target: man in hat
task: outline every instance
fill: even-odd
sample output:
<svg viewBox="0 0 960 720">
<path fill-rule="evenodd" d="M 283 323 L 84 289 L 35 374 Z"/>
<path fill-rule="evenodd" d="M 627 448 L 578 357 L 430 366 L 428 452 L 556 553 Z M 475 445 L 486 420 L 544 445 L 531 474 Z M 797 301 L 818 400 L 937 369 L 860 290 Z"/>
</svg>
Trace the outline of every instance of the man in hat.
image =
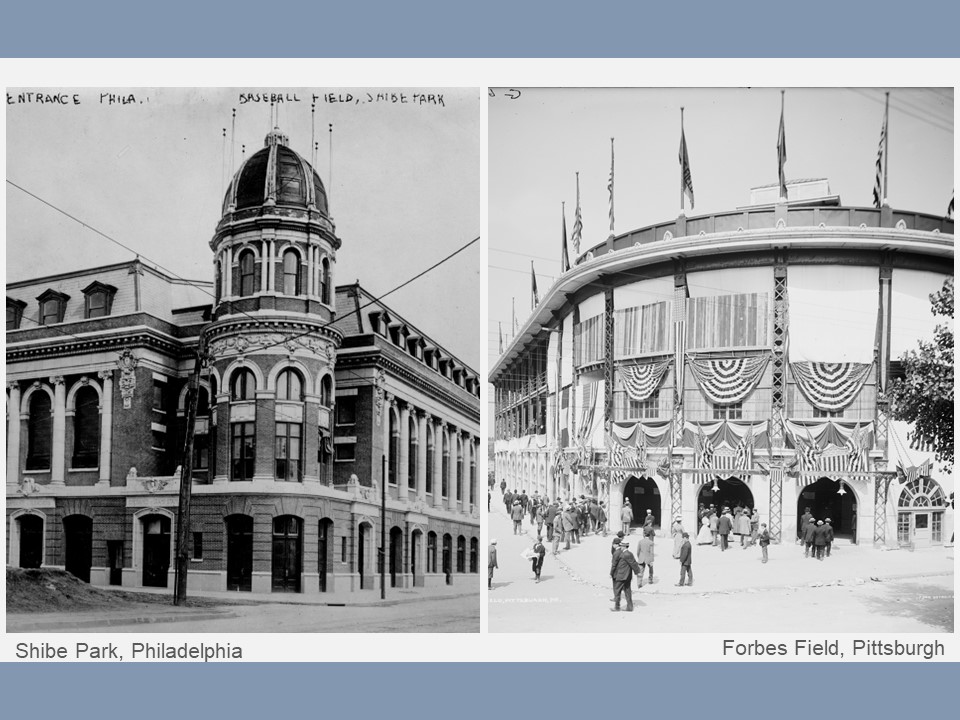
<svg viewBox="0 0 960 720">
<path fill-rule="evenodd" d="M 562 514 L 558 511 L 555 515 L 552 525 L 553 541 L 552 551 L 555 556 L 559 553 L 559 546 L 563 536 L 563 521 Z"/>
<path fill-rule="evenodd" d="M 498 567 L 497 558 L 497 539 L 491 539 L 489 547 L 488 558 L 488 588 L 492 589 L 492 580 L 494 573 L 494 569 Z"/>
<path fill-rule="evenodd" d="M 802 544 L 804 541 L 804 536 L 805 530 L 811 519 L 813 518 L 810 507 L 805 507 L 805 511 L 799 520 L 797 528 L 798 539 Z"/>
<path fill-rule="evenodd" d="M 547 538 L 548 542 L 553 541 L 554 537 L 554 521 L 560 511 L 556 501 L 548 505 L 545 510 L 544 519 L 547 529 Z"/>
<path fill-rule="evenodd" d="M 643 532 L 645 533 L 648 528 L 653 528 L 655 524 L 655 517 L 653 514 L 651 509 L 647 509 L 645 517 L 643 523 Z"/>
<path fill-rule="evenodd" d="M 768 563 L 768 547 L 770 543 L 770 536 L 766 524 L 760 524 L 759 543 L 762 553 L 762 563 Z"/>
<path fill-rule="evenodd" d="M 825 552 L 826 557 L 830 558 L 832 544 L 834 537 L 834 530 L 832 526 L 830 518 L 825 518 L 824 522 L 826 539 Z"/>
<path fill-rule="evenodd" d="M 733 528 L 733 520 L 730 514 L 729 508 L 724 508 L 724 511 L 718 521 L 718 534 L 720 538 L 720 543 L 721 551 L 728 549 L 728 537 Z"/>
<path fill-rule="evenodd" d="M 816 534 L 816 520 L 811 516 L 803 529 L 803 540 L 805 552 L 804 557 L 815 557 L 815 549 L 814 542 Z"/>
<path fill-rule="evenodd" d="M 634 573 L 640 573 L 640 568 L 635 558 L 629 549 L 629 542 L 623 538 L 619 550 L 613 554 L 610 574 L 613 581 L 614 591 L 614 606 L 611 611 L 620 612 L 620 602 L 621 592 L 626 598 L 626 611 L 633 612 L 631 581 Z"/>
<path fill-rule="evenodd" d="M 689 538 L 689 533 L 683 531 L 679 557 L 680 567 L 680 580 L 678 586 L 684 586 L 687 575 L 689 575 L 689 581 L 685 584 L 692 586 L 693 582 L 692 565 L 692 547 Z"/>
<path fill-rule="evenodd" d="M 625 499 L 621 511 L 621 518 L 622 529 L 625 535 L 629 534 L 633 518 L 633 514 L 631 505 L 629 499 Z"/>
<path fill-rule="evenodd" d="M 827 531 L 823 521 L 822 521 L 817 521 L 814 533 L 814 545 L 815 555 L 817 559 L 823 561 L 826 543 Z"/>
<path fill-rule="evenodd" d="M 522 534 L 521 526 L 524 515 L 524 511 L 520 499 L 514 500 L 511 512 L 511 517 L 513 521 L 513 528 L 514 534 Z"/>
<path fill-rule="evenodd" d="M 536 542 L 533 547 L 532 567 L 535 577 L 535 582 L 540 583 L 540 577 L 546 550 L 542 542 L 544 537 L 538 535 Z"/>
<path fill-rule="evenodd" d="M 624 537 L 623 530 L 617 532 L 615 537 L 613 539 L 611 549 L 611 555 L 613 555 L 618 549 Z"/>
<path fill-rule="evenodd" d="M 643 535 L 638 544 L 637 559 L 641 569 L 638 578 L 638 587 L 642 587 L 644 569 L 649 567 L 649 583 L 653 583 L 654 579 L 653 576 L 654 570 L 653 566 L 654 560 L 654 541 L 655 531 L 653 526 L 643 529 Z"/>
</svg>

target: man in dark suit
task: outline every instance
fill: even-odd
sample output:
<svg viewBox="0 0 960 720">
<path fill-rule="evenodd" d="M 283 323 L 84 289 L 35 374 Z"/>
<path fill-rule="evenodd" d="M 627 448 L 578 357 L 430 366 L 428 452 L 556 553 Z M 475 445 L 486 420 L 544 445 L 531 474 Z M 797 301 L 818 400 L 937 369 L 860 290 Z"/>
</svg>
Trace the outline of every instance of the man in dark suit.
<svg viewBox="0 0 960 720">
<path fill-rule="evenodd" d="M 814 518 L 811 517 L 805 526 L 803 532 L 803 540 L 805 551 L 804 557 L 816 557 L 815 552 L 815 547 L 814 543 L 816 535 L 816 526 Z"/>
<path fill-rule="evenodd" d="M 810 507 L 805 507 L 805 511 L 798 523 L 797 529 L 798 539 L 803 542 L 805 530 L 811 519 L 813 517 L 810 510 Z"/>
<path fill-rule="evenodd" d="M 819 560 L 823 561 L 827 539 L 827 526 L 824 525 L 823 521 L 817 521 L 814 533 L 814 543 L 815 557 Z"/>
<path fill-rule="evenodd" d="M 553 530 L 554 520 L 559 510 L 556 501 L 548 505 L 545 511 L 544 519 L 547 529 L 547 538 L 548 542 L 553 541 Z"/>
<path fill-rule="evenodd" d="M 718 533 L 720 540 L 721 550 L 724 551 L 728 548 L 728 537 L 733 528 L 733 522 L 731 517 L 729 514 L 729 509 L 725 508 L 723 513 L 719 519 L 718 524 Z"/>
<path fill-rule="evenodd" d="M 691 587 L 693 583 L 692 564 L 692 547 L 689 538 L 689 533 L 685 532 L 682 535 L 683 541 L 680 548 L 680 554 L 679 558 L 680 566 L 680 581 L 677 586 L 684 586 L 685 582 L 685 578 L 689 575 L 689 582 L 685 583 Z"/>
<path fill-rule="evenodd" d="M 834 537 L 834 530 L 832 526 L 830 518 L 825 518 L 824 522 L 825 534 L 826 538 L 825 553 L 826 557 L 830 558 L 832 544 Z"/>
<path fill-rule="evenodd" d="M 635 558 L 629 549 L 629 542 L 624 539 L 621 543 L 620 549 L 615 552 L 612 559 L 610 574 L 614 585 L 614 607 L 611 611 L 620 612 L 620 597 L 623 592 L 627 604 L 626 611 L 631 612 L 633 608 L 631 584 L 633 573 L 640 573 L 640 568 Z"/>
<path fill-rule="evenodd" d="M 492 580 L 494 573 L 494 569 L 498 567 L 497 560 L 497 543 L 496 539 L 492 539 L 489 546 L 488 561 L 488 588 L 492 588 Z"/>
</svg>

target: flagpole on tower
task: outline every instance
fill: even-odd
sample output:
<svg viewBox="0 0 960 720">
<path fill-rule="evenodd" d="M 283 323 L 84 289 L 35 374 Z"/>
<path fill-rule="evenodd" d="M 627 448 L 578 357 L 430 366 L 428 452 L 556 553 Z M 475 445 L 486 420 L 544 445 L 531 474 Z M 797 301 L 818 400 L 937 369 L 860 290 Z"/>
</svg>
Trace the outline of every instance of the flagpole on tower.
<svg viewBox="0 0 960 720">
<path fill-rule="evenodd" d="M 685 149 L 683 121 L 684 112 L 684 108 L 682 105 L 680 109 L 681 113 L 681 162 L 680 185 L 681 215 L 684 215 L 684 191 L 685 187 L 684 176 L 685 170 L 684 161 Z"/>
<path fill-rule="evenodd" d="M 611 136 L 611 165 L 610 176 L 608 184 L 609 196 L 609 219 L 610 233 L 609 238 L 611 239 L 615 236 L 614 227 L 614 138 Z"/>
<path fill-rule="evenodd" d="M 889 146 L 889 124 L 888 120 L 889 116 L 889 90 L 885 94 L 885 114 L 884 125 L 885 129 L 884 140 L 884 171 L 883 194 L 883 205 L 889 205 L 888 198 L 887 184 L 888 176 Z"/>
<path fill-rule="evenodd" d="M 784 119 L 785 91 L 781 89 L 781 115 L 779 128 L 777 148 L 778 156 L 780 202 L 786 202 L 788 197 L 785 174 L 785 165 L 787 157 L 785 138 L 785 123 Z"/>
</svg>

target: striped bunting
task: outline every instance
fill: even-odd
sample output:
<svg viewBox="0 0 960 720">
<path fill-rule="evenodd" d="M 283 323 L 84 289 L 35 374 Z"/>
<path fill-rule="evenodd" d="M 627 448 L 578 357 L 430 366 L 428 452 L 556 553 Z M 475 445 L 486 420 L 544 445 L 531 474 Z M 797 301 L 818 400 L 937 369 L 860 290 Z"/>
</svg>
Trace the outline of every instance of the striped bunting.
<svg viewBox="0 0 960 720">
<path fill-rule="evenodd" d="M 737 467 L 738 459 L 735 453 L 719 451 L 713 454 L 708 465 L 702 465 L 698 463 L 698 467 L 708 468 L 714 471 L 709 473 L 698 473 L 694 474 L 692 482 L 696 485 L 702 485 L 712 481 L 715 476 L 737 476 L 737 472 L 740 468 Z"/>
<path fill-rule="evenodd" d="M 712 404 L 727 405 L 743 401 L 759 382 L 769 357 L 766 353 L 758 356 L 726 359 L 704 359 L 688 358 L 690 368 L 702 391 Z"/>
<path fill-rule="evenodd" d="M 669 365 L 669 359 L 665 361 L 620 367 L 623 383 L 629 397 L 635 401 L 644 401 L 656 391 Z"/>
<path fill-rule="evenodd" d="M 793 377 L 804 396 L 818 409 L 829 411 L 841 410 L 851 403 L 859 392 L 867 378 L 871 364 L 863 363 L 835 363 L 799 362 L 789 364 Z"/>
</svg>

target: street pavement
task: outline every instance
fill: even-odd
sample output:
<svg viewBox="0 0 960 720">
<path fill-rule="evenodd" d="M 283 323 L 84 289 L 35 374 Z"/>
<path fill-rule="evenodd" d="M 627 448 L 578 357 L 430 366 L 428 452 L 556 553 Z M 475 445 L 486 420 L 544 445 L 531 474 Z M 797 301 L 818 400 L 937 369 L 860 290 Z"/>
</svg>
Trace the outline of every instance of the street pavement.
<svg viewBox="0 0 960 720">
<path fill-rule="evenodd" d="M 91 610 L 45 613 L 7 613 L 7 632 L 258 632 L 480 632 L 479 574 L 477 590 L 467 592 L 467 586 L 406 589 L 386 589 L 386 600 L 380 600 L 379 591 L 317 595 L 189 591 L 188 596 L 223 601 L 219 605 L 199 607 L 178 607 L 171 605 L 145 604 Z M 139 588 L 135 592 L 170 595 L 171 589 Z M 132 593 L 133 588 L 117 588 Z"/>
<path fill-rule="evenodd" d="M 521 535 L 513 535 L 512 524 L 501 507 L 494 506 L 488 517 L 489 537 L 498 539 L 498 564 L 488 601 L 490 632 L 593 632 L 616 631 L 657 632 L 815 632 L 940 632 L 953 628 L 953 581 L 954 549 L 941 547 L 914 551 L 882 549 L 835 542 L 831 557 L 822 561 L 803 557 L 803 548 L 794 544 L 769 546 L 769 562 L 763 565 L 759 547 L 742 548 L 733 544 L 725 553 L 717 547 L 693 545 L 692 567 L 695 580 L 693 587 L 677 587 L 680 563 L 672 557 L 672 539 L 658 536 L 655 543 L 654 583 L 637 590 L 633 579 L 634 613 L 611 613 L 612 584 L 609 577 L 611 536 L 589 535 L 576 545 L 554 556 L 549 542 L 539 585 L 535 583 L 529 561 L 520 554 L 534 545 L 536 529 L 525 518 Z M 639 531 L 636 527 L 628 539 L 635 555 Z"/>
</svg>

